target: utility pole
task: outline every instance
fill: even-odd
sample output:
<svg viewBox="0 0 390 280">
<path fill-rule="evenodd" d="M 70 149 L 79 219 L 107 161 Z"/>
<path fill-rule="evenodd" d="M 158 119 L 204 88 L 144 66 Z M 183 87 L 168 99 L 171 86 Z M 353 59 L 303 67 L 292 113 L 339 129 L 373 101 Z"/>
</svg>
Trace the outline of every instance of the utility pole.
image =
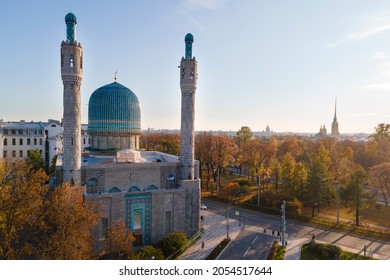
<svg viewBox="0 0 390 280">
<path fill-rule="evenodd" d="M 261 186 L 260 177 L 260 173 L 258 176 L 258 184 L 257 199 L 257 206 L 260 206 L 260 184 Z"/>
<path fill-rule="evenodd" d="M 285 201 L 283 200 L 281 207 L 281 229 L 282 233 L 281 237 L 282 247 L 283 249 L 285 246 L 285 228 L 286 230 L 285 225 L 286 225 L 285 214 Z"/>
</svg>

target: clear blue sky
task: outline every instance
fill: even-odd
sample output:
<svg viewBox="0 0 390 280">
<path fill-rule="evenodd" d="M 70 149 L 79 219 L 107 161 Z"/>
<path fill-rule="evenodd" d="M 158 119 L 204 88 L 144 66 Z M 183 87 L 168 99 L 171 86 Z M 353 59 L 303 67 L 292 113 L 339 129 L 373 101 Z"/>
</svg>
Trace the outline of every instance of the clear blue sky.
<svg viewBox="0 0 390 280">
<path fill-rule="evenodd" d="M 184 36 L 188 31 L 194 35 L 193 53 L 198 61 L 198 89 L 196 99 L 196 130 L 237 130 L 245 124 L 255 131 L 264 130 L 267 124 L 275 131 L 317 132 L 322 124 L 330 130 L 334 112 L 334 102 L 336 95 L 338 102 L 337 114 L 341 132 L 372 132 L 379 122 L 390 123 L 390 0 L 368 0 L 279 1 L 253 0 L 216 0 L 102 1 L 98 0 L 66 1 L 0 1 L 1 18 L 0 71 L 0 119 L 45 121 L 49 118 L 60 119 L 62 115 L 62 83 L 60 73 L 60 44 L 66 37 L 65 15 L 71 11 L 77 16 L 77 39 L 84 48 L 84 77 L 82 85 L 82 123 L 88 123 L 87 106 L 89 98 L 94 90 L 113 81 L 114 72 L 118 69 L 118 82 L 128 87 L 138 96 L 141 106 L 142 128 L 173 129 L 180 127 L 180 111 L 179 62 L 184 53 Z"/>
</svg>

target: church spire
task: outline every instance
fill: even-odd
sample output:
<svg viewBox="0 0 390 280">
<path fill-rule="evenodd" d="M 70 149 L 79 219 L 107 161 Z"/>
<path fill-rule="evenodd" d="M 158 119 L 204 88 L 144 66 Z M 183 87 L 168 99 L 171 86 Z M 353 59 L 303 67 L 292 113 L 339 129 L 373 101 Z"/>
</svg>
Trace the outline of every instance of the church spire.
<svg viewBox="0 0 390 280">
<path fill-rule="evenodd" d="M 339 138 L 340 136 L 338 125 L 337 118 L 337 96 L 335 99 L 335 105 L 334 118 L 332 124 L 331 135 L 336 138 Z"/>
</svg>

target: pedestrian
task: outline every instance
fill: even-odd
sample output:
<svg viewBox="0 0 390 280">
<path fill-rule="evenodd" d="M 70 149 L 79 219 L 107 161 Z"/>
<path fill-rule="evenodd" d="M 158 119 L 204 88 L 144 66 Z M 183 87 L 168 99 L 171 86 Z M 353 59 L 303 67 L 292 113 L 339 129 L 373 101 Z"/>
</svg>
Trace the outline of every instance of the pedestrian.
<svg viewBox="0 0 390 280">
<path fill-rule="evenodd" d="M 204 219 L 203 215 L 200 215 L 202 216 L 200 217 L 202 222 Z"/>
<path fill-rule="evenodd" d="M 204 249 L 205 245 L 204 241 L 203 240 L 201 247 L 202 245 L 202 249 Z"/>
</svg>

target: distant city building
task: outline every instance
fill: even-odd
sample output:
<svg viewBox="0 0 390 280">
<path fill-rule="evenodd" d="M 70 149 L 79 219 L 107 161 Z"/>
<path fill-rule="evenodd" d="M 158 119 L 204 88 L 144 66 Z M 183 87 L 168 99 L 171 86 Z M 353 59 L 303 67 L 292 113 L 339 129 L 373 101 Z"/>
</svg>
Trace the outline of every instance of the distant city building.
<svg viewBox="0 0 390 280">
<path fill-rule="evenodd" d="M 332 121 L 331 135 L 332 137 L 339 138 L 340 136 L 338 125 L 336 113 L 337 102 L 337 98 L 335 101 L 335 108 L 333 122 Z"/>
<path fill-rule="evenodd" d="M 31 150 L 39 150 L 45 163 L 47 168 L 50 167 L 51 161 L 54 156 L 58 154 L 62 154 L 63 148 L 63 127 L 61 121 L 49 119 L 47 122 L 27 122 L 23 120 L 17 122 L 15 121 L 6 121 L 0 120 L 0 158 L 26 159 L 28 156 Z M 90 145 L 89 135 L 86 132 L 86 126 L 82 124 L 81 139 L 81 145 L 83 150 Z"/>
<path fill-rule="evenodd" d="M 324 125 L 320 127 L 319 134 L 318 132 L 315 136 L 315 139 L 319 139 L 323 138 L 327 136 L 327 128 L 326 130 L 325 125 Z"/>
<path fill-rule="evenodd" d="M 70 13 L 65 18 L 67 26 L 67 41 L 62 43 L 61 49 L 66 48 L 67 53 L 61 65 L 67 65 L 65 69 L 69 75 L 63 75 L 64 85 L 64 117 L 68 117 L 69 126 L 64 126 L 64 135 L 69 135 L 69 149 L 64 151 L 58 158 L 56 168 L 56 183 L 59 187 L 62 183 L 69 182 L 83 187 L 85 200 L 97 202 L 101 219 L 93 231 L 98 250 L 104 248 L 109 227 L 119 220 L 123 220 L 127 228 L 131 230 L 136 238 L 135 245 L 154 244 L 168 233 L 180 231 L 192 236 L 199 231 L 200 217 L 200 193 L 199 162 L 194 160 L 194 139 L 195 97 L 197 82 L 197 61 L 192 55 L 193 36 L 189 33 L 185 37 L 185 55 L 180 62 L 180 82 L 182 102 L 181 121 L 181 148 L 180 157 L 157 152 L 139 151 L 139 137 L 141 126 L 140 108 L 137 96 L 125 86 L 115 82 L 97 89 L 92 95 L 89 102 L 89 115 L 88 131 L 91 137 L 90 153 L 81 155 L 81 151 L 73 141 L 81 132 L 81 128 L 77 124 L 79 103 L 67 99 L 71 97 L 80 98 L 79 85 L 67 89 L 64 83 L 74 77 L 77 83 L 81 82 L 80 44 L 76 44 L 75 37 L 76 17 Z M 75 62 L 75 57 L 80 60 Z M 71 125 L 74 120 L 76 124 Z"/>
</svg>

